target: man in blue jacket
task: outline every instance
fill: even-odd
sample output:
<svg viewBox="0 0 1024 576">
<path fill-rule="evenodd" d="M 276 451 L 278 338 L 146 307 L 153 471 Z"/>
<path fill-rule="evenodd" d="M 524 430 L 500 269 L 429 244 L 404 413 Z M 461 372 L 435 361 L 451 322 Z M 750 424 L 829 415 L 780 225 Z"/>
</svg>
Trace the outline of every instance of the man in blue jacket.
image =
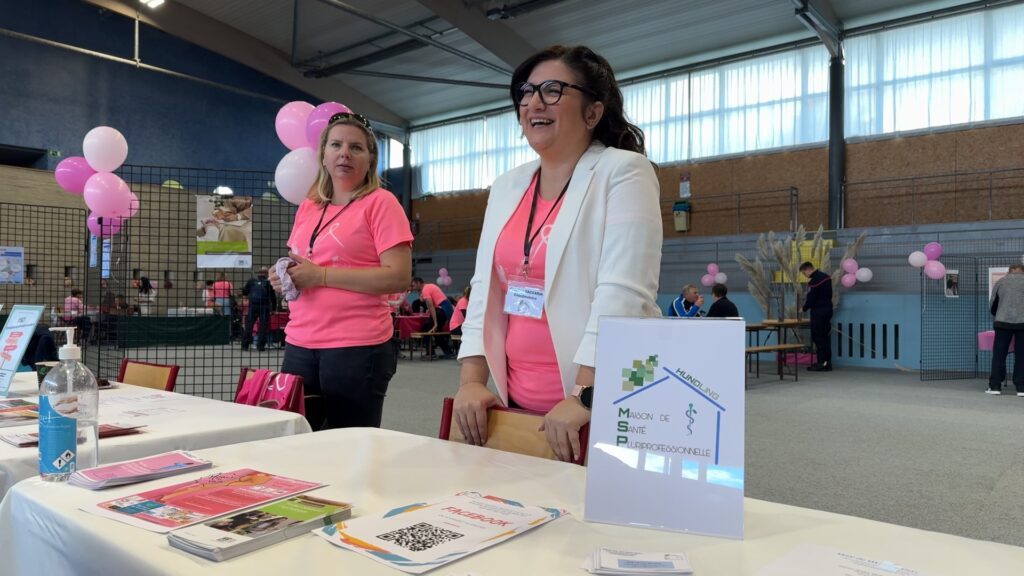
<svg viewBox="0 0 1024 576">
<path fill-rule="evenodd" d="M 832 280 L 830 276 L 819 270 L 810 261 L 802 263 L 799 270 L 808 280 L 808 291 L 802 310 L 810 312 L 810 321 L 811 337 L 816 350 L 817 362 L 807 368 L 811 371 L 832 371 L 830 334 L 833 311 L 832 298 Z"/>
<path fill-rule="evenodd" d="M 683 287 L 681 295 L 673 300 L 669 308 L 668 315 L 671 317 L 690 317 L 703 316 L 701 309 L 704 301 L 696 286 L 692 284 L 688 284 Z"/>
</svg>

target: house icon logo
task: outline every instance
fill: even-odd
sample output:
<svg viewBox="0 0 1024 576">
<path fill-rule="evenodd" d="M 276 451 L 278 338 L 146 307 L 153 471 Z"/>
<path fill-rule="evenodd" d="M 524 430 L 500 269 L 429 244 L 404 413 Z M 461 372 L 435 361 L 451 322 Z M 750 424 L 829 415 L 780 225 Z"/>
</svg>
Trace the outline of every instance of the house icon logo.
<svg viewBox="0 0 1024 576">
<path fill-rule="evenodd" d="M 628 392 L 652 382 L 655 371 L 659 364 L 657 355 L 652 355 L 645 360 L 633 360 L 631 368 L 622 368 L 622 390 Z"/>
</svg>

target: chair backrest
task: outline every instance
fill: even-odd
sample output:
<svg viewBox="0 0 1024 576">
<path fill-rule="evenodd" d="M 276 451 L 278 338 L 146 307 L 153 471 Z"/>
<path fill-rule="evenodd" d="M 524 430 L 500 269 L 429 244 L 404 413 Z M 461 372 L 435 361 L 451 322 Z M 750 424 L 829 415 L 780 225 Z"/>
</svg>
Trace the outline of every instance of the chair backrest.
<svg viewBox="0 0 1024 576">
<path fill-rule="evenodd" d="M 557 459 L 547 440 L 545 433 L 538 429 L 543 422 L 544 414 L 524 410 L 495 407 L 488 410 L 487 430 L 487 439 L 484 446 L 489 448 L 548 459 Z M 446 396 L 443 401 L 441 424 L 438 438 L 455 442 L 466 443 L 457 425 L 452 418 L 454 399 Z M 589 432 L 589 425 L 582 427 L 580 432 L 581 456 L 575 463 L 581 465 L 585 462 Z"/>
<path fill-rule="evenodd" d="M 255 370 L 244 366 L 240 371 L 240 375 L 236 388 L 234 402 L 238 403 L 288 411 L 305 415 L 304 379 L 300 376 L 280 372 Z M 261 382 L 252 381 L 258 374 Z"/>
<path fill-rule="evenodd" d="M 117 381 L 129 384 L 150 388 L 164 390 L 170 392 L 174 390 L 176 379 L 179 369 L 178 365 L 167 365 L 144 362 L 123 358 L 120 367 Z"/>
</svg>

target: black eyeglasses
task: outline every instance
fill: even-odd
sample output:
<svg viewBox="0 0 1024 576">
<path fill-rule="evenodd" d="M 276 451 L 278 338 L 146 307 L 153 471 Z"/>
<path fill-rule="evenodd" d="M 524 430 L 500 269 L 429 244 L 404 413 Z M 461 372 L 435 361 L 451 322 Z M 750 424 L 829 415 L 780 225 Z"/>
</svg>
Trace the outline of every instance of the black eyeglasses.
<svg viewBox="0 0 1024 576">
<path fill-rule="evenodd" d="M 516 101 L 519 106 L 524 106 L 528 105 L 534 94 L 539 93 L 542 102 L 547 105 L 552 105 L 559 102 L 563 94 L 566 87 L 573 88 L 597 100 L 597 95 L 589 89 L 582 86 L 557 80 L 547 80 L 537 84 L 533 84 L 529 82 L 521 82 L 515 89 L 515 97 Z"/>
<path fill-rule="evenodd" d="M 369 131 L 372 133 L 373 130 L 368 119 L 362 115 L 354 113 L 343 113 L 334 114 L 329 120 L 329 124 L 333 123 L 338 120 L 347 119 L 354 119 Z"/>
</svg>

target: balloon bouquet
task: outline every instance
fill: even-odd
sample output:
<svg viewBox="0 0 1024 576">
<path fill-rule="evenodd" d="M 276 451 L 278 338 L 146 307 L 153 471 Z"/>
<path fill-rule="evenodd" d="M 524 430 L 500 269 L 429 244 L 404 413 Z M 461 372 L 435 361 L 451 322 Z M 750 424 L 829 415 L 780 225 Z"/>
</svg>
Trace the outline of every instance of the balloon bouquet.
<svg viewBox="0 0 1024 576">
<path fill-rule="evenodd" d="M 91 233 L 99 237 L 106 238 L 118 233 L 126 219 L 136 214 L 140 207 L 139 199 L 122 179 L 112 173 L 120 167 L 126 159 L 128 150 L 126 139 L 118 130 L 105 126 L 99 126 L 89 131 L 83 141 L 83 157 L 73 156 L 62 160 L 55 169 L 55 178 L 60 187 L 70 193 L 82 196 L 90 212 L 87 218 L 87 227 Z"/>
<path fill-rule="evenodd" d="M 318 156 L 321 135 L 333 115 L 340 113 L 352 113 L 350 108 L 335 102 L 325 102 L 315 107 L 307 102 L 295 101 L 287 104 L 281 108 L 276 117 L 275 124 L 276 133 L 281 141 L 290 151 L 282 159 L 275 170 L 275 184 L 280 195 L 291 203 L 297 205 L 302 202 L 317 179 L 319 173 Z"/>
<path fill-rule="evenodd" d="M 916 251 L 911 253 L 908 258 L 908 262 L 915 268 L 922 268 L 926 277 L 935 280 L 940 280 L 944 278 L 946 271 L 945 267 L 938 259 L 942 253 L 942 247 L 940 243 L 936 242 L 931 242 L 924 246 L 923 251 Z"/>
<path fill-rule="evenodd" d="M 843 287 L 848 288 L 852 288 L 858 282 L 867 283 L 873 279 L 873 271 L 869 268 L 861 268 L 855 259 L 844 259 L 841 263 L 841 268 L 844 273 L 840 280 Z"/>
<path fill-rule="evenodd" d="M 703 275 L 700 281 L 703 286 L 708 287 L 712 286 L 717 283 L 720 284 L 726 284 L 728 279 L 727 275 L 723 272 L 721 272 L 717 263 L 709 263 L 706 268 L 707 274 Z"/>
<path fill-rule="evenodd" d="M 439 286 L 449 287 L 452 283 L 452 279 L 449 275 L 447 268 L 440 268 L 438 273 L 440 274 L 436 280 L 436 284 Z"/>
</svg>

